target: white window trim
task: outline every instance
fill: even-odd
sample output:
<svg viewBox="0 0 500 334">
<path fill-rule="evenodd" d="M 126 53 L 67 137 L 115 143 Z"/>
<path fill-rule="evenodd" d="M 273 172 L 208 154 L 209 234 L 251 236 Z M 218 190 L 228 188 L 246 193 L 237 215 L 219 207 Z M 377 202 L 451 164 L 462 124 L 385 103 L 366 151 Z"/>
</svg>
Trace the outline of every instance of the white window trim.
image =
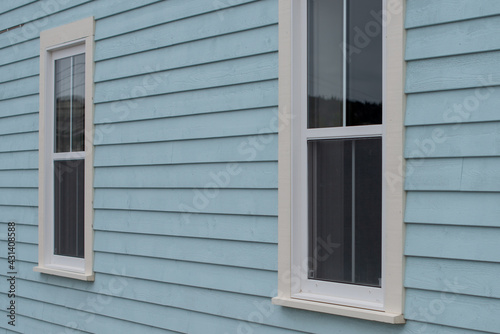
<svg viewBox="0 0 500 334">
<path fill-rule="evenodd" d="M 33 271 L 87 281 L 94 281 L 93 262 L 93 134 L 93 117 L 94 111 L 93 98 L 94 86 L 93 82 L 94 64 L 94 17 L 89 17 L 72 23 L 41 32 L 40 37 L 40 67 L 39 118 L 39 259 L 38 266 L 34 267 Z M 53 180 L 53 169 L 47 164 L 52 164 L 55 155 L 62 155 L 53 152 L 53 121 L 54 117 L 53 106 L 53 59 L 62 57 L 68 52 L 72 54 L 81 53 L 80 51 L 85 51 L 85 152 L 64 153 L 64 159 L 85 158 L 85 184 L 84 192 L 85 196 L 84 213 L 85 217 L 84 226 L 84 259 L 53 255 L 53 210 L 47 210 L 48 206 L 53 204 Z"/>
<path fill-rule="evenodd" d="M 403 254 L 404 234 L 403 211 L 405 198 L 402 173 L 404 169 L 403 153 L 404 131 L 403 120 L 405 107 L 404 82 L 404 28 L 403 21 L 405 0 L 387 0 L 392 8 L 402 8 L 400 15 L 391 13 L 391 20 L 386 27 L 384 67 L 384 110 L 383 149 L 384 153 L 383 170 L 384 189 L 383 244 L 383 290 L 380 289 L 382 302 L 371 305 L 367 302 L 356 305 L 350 297 L 345 302 L 340 295 L 336 301 L 329 297 L 322 300 L 316 296 L 299 295 L 297 289 L 301 285 L 300 276 L 296 275 L 297 267 L 292 261 L 295 247 L 292 248 L 294 231 L 292 224 L 292 125 L 296 113 L 301 107 L 294 92 L 301 91 L 301 80 L 291 80 L 300 58 L 301 52 L 295 49 L 292 40 L 292 34 L 299 35 L 303 33 L 303 16 L 297 8 L 304 4 L 305 0 L 280 0 L 279 33 L 280 42 L 279 49 L 279 106 L 282 117 L 279 129 L 279 189 L 278 193 L 279 201 L 278 221 L 279 227 L 278 252 L 278 296 L 273 299 L 273 303 L 283 306 L 389 323 L 404 323 L 403 311 L 404 299 L 403 277 L 404 271 L 404 258 Z M 380 136 L 380 129 L 373 128 L 360 130 L 358 134 L 344 130 L 339 136 L 359 135 L 363 131 L 372 131 Z M 314 129 L 314 137 L 321 138 L 330 137 L 330 133 L 321 129 Z M 394 183 L 395 177 L 399 182 Z"/>
</svg>

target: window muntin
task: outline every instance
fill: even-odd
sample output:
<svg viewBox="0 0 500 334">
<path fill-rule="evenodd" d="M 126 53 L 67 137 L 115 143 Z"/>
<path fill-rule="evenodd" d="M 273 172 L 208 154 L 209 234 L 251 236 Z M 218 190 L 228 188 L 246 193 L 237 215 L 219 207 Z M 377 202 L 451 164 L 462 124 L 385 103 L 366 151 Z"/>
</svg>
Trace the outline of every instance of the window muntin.
<svg viewBox="0 0 500 334">
<path fill-rule="evenodd" d="M 383 1 L 339 0 L 311 0 L 302 3 L 307 30 L 300 45 L 308 45 L 303 54 L 302 77 L 308 79 L 301 83 L 300 94 L 305 96 L 295 112 L 300 114 L 295 119 L 294 131 L 293 160 L 293 220 L 294 242 L 292 260 L 295 269 L 307 265 L 307 270 L 293 270 L 300 278 L 300 285 L 292 289 L 292 297 L 374 309 L 383 309 L 383 258 L 382 253 L 383 239 L 382 232 L 383 198 L 382 179 L 383 157 L 382 94 L 382 31 L 372 37 L 362 50 L 355 50 L 358 26 L 365 28 L 367 15 L 372 11 L 381 12 Z M 329 252 L 325 257 L 325 246 Z"/>
</svg>

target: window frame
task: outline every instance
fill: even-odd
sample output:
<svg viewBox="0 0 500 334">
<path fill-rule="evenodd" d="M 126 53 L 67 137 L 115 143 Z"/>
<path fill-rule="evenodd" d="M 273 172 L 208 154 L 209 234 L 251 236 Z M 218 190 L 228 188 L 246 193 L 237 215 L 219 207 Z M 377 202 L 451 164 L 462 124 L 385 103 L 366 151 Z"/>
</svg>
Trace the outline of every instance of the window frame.
<svg viewBox="0 0 500 334">
<path fill-rule="evenodd" d="M 293 160 L 298 160 L 305 164 L 303 155 L 307 152 L 305 141 L 296 134 L 306 122 L 307 98 L 307 60 L 307 48 L 302 44 L 307 43 L 306 0 L 280 0 L 280 39 L 279 106 L 282 117 L 279 132 L 279 150 L 278 165 L 280 178 L 278 191 L 279 203 L 278 221 L 279 225 L 278 258 L 278 296 L 273 299 L 273 303 L 279 305 L 353 317 L 390 323 L 404 323 L 403 310 L 404 293 L 403 282 L 403 270 L 404 266 L 403 245 L 404 235 L 403 210 L 405 197 L 402 173 L 404 169 L 403 152 L 403 118 L 405 102 L 404 88 L 404 31 L 403 24 L 404 0 L 384 0 L 386 13 L 400 5 L 400 15 L 392 14 L 391 20 L 385 26 L 383 80 L 383 126 L 357 126 L 335 129 L 309 129 L 315 138 L 353 138 L 365 136 L 381 136 L 383 145 L 383 198 L 382 217 L 383 225 L 382 256 L 382 289 L 379 288 L 381 303 L 366 299 L 362 302 L 355 300 L 371 292 L 371 288 L 328 282 L 322 291 L 330 291 L 334 296 L 316 294 L 312 295 L 302 292 L 307 266 L 304 271 L 304 252 L 307 248 L 307 219 L 300 224 L 296 224 L 293 220 L 298 214 L 303 217 L 303 211 L 307 211 L 307 182 L 296 183 L 297 168 L 305 168 Z M 304 203 L 297 213 L 293 203 Z M 302 170 L 297 172 L 304 177 L 306 173 Z M 341 287 L 345 293 L 340 293 L 337 287 Z M 399 181 L 394 184 L 394 177 Z"/>
<path fill-rule="evenodd" d="M 34 271 L 49 274 L 87 281 L 94 281 L 93 262 L 93 126 L 93 115 L 94 111 L 93 98 L 94 87 L 93 80 L 94 64 L 93 60 L 94 48 L 94 17 L 89 17 L 72 23 L 40 32 L 40 50 L 39 137 L 39 257 L 38 266 L 34 267 Z M 83 53 L 85 54 L 85 150 L 78 152 L 54 152 L 54 123 L 55 119 L 54 102 L 54 68 L 55 60 Z M 54 255 L 54 161 L 77 159 L 84 160 L 84 258 Z"/>
</svg>

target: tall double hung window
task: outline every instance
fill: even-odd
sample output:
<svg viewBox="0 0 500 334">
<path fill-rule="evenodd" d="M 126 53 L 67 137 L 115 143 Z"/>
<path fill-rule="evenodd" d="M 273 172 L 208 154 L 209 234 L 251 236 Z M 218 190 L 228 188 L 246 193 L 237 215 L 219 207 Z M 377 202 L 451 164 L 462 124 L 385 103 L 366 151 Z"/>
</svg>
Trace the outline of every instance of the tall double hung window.
<svg viewBox="0 0 500 334">
<path fill-rule="evenodd" d="M 41 272 L 85 280 L 93 280 L 92 263 L 92 195 L 93 149 L 92 145 L 93 125 L 92 77 L 93 59 L 93 19 L 89 18 L 61 27 L 41 32 L 40 111 L 39 218 L 39 264 L 34 270 Z"/>
<path fill-rule="evenodd" d="M 289 129 L 284 126 L 280 132 L 280 218 L 280 269 L 280 295 L 273 300 L 276 304 L 388 322 L 402 322 L 402 237 L 396 241 L 393 236 L 403 236 L 401 209 L 403 198 L 402 183 L 388 190 L 385 176 L 397 169 L 402 150 L 402 120 L 404 95 L 402 91 L 402 33 L 387 45 L 387 30 L 392 29 L 402 29 L 401 21 L 402 1 L 391 1 L 401 6 L 389 13 L 386 0 L 292 0 L 288 5 L 284 0 L 280 4 L 280 39 L 280 107 L 283 113 L 288 113 L 291 119 Z M 387 85 L 388 53 L 389 47 L 397 51 L 388 58 L 395 59 L 392 82 L 400 81 L 395 89 Z M 392 98 L 390 105 L 386 105 L 388 95 Z M 397 206 L 388 207 L 389 202 Z"/>
</svg>

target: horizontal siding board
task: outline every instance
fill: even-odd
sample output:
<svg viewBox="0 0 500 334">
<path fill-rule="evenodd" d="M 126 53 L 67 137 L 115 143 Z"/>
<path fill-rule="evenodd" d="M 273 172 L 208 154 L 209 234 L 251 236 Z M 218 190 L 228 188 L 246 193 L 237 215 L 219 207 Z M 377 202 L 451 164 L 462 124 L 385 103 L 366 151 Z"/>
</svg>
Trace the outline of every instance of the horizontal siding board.
<svg viewBox="0 0 500 334">
<path fill-rule="evenodd" d="M 28 206 L 37 206 L 38 200 L 38 189 L 9 188 L 0 188 L 0 205 L 5 205 Z"/>
<path fill-rule="evenodd" d="M 143 0 L 125 1 L 119 0 L 91 1 L 85 0 L 83 4 L 73 6 L 77 2 L 71 3 L 72 7 L 62 11 L 60 6 L 59 11 L 50 13 L 50 16 L 38 19 L 34 16 L 38 11 L 32 8 L 28 8 L 28 14 L 22 19 L 26 21 L 33 20 L 22 27 L 0 35 L 0 48 L 5 48 L 13 45 L 16 51 L 18 44 L 26 41 L 33 40 L 37 42 L 41 31 L 49 29 L 76 21 L 93 15 L 96 20 L 124 11 L 130 10 L 159 0 Z M 22 54 L 26 58 L 33 57 L 39 55 L 39 47 Z M 42 1 L 37 1 L 38 4 L 32 4 L 41 9 Z M 44 14 L 48 14 L 56 8 L 54 7 Z M 44 1 L 48 4 L 52 2 L 57 3 L 57 1 Z M 18 18 L 16 22 L 22 22 Z"/>
<path fill-rule="evenodd" d="M 496 121 L 500 119 L 497 111 L 497 107 L 500 103 L 500 99 L 499 86 L 487 86 L 479 88 L 467 89 L 433 92 L 409 94 L 407 98 L 405 125 L 448 124 L 460 125 L 469 122 L 475 122 Z"/>
<path fill-rule="evenodd" d="M 39 57 L 40 53 L 40 44 L 39 39 L 32 39 L 27 41 L 15 44 L 11 46 L 4 48 L 0 48 L 0 65 L 4 65 L 18 62 L 24 60 Z M 5 33 L 6 34 L 16 34 L 18 29 Z M 4 34 L 0 34 L 1 37 Z"/>
<path fill-rule="evenodd" d="M 500 227 L 500 209 L 498 205 L 500 201 L 500 194 L 496 193 L 475 193 L 453 192 L 408 192 L 407 197 L 407 202 L 405 214 L 405 221 L 412 223 L 423 223 L 440 224 L 482 226 L 491 226 Z"/>
<path fill-rule="evenodd" d="M 16 224 L 16 242 L 28 244 L 38 244 L 38 227 L 35 225 L 20 224 L 18 221 Z M 7 227 L 3 227 L 5 228 L 0 232 L 0 240 L 7 240 Z M 5 223 L 0 223 L 0 226 L 5 225 Z"/>
<path fill-rule="evenodd" d="M 38 1 L 18 8 L 4 14 L 0 15 L 0 30 L 15 26 L 21 24 L 29 22 L 32 20 L 41 20 L 40 24 L 46 21 L 43 19 L 54 13 L 64 11 L 69 8 L 70 8 L 92 0 L 76 0 L 72 1 L 55 1 L 51 2 L 43 1 Z"/>
<path fill-rule="evenodd" d="M 256 161 L 275 161 L 277 156 L 277 135 L 269 135 L 262 141 L 261 137 L 255 136 L 248 136 L 229 138 L 221 138 L 197 140 L 166 142 L 139 144 L 96 146 L 95 151 L 95 166 L 117 166 L 175 164 L 198 163 L 229 162 Z M 2 162 L 0 158 L 0 170 L 2 166 Z"/>
<path fill-rule="evenodd" d="M 68 333 L 75 334 L 86 334 L 91 332 L 83 331 L 79 330 L 72 326 L 74 322 L 67 321 L 67 323 L 61 323 L 61 325 L 30 317 L 16 313 L 16 326 L 14 327 L 8 325 L 5 327 L 10 327 L 8 332 L 3 333 L 14 333 L 10 331 L 14 328 L 16 329 L 15 333 L 44 333 L 64 334 Z M 27 304 L 31 304 L 31 300 L 26 300 L 23 298 L 20 303 L 23 307 Z M 0 317 L 6 319 L 7 314 L 0 313 Z M 39 303 L 34 303 L 39 307 L 44 307 Z M 34 306 L 29 305 L 29 309 Z"/>
<path fill-rule="evenodd" d="M 471 295 L 494 298 L 500 298 L 500 283 L 498 279 L 500 276 L 500 263 L 480 262 L 456 260 L 409 257 L 406 260 L 406 265 L 405 286 L 408 288 Z"/>
<path fill-rule="evenodd" d="M 276 1 L 268 0 L 263 0 L 245 5 L 234 7 L 211 13 L 164 24 L 99 41 L 96 45 L 95 54 L 95 60 L 98 61 L 111 58 L 186 42 L 215 36 L 277 23 L 278 10 Z M 225 19 L 221 20 L 221 15 Z"/>
<path fill-rule="evenodd" d="M 0 99 L 10 99 L 19 97 L 27 95 L 38 94 L 39 90 L 39 79 L 38 75 L 34 76 L 12 81 L 5 83 L 0 83 Z M 31 112 L 34 110 L 30 110 Z"/>
<path fill-rule="evenodd" d="M 277 162 L 246 162 L 235 165 L 228 163 L 199 164 L 187 165 L 165 165 L 143 166 L 121 167 L 99 167 L 94 170 L 94 188 L 201 188 L 209 186 L 214 183 L 222 188 L 259 188 L 272 189 L 277 188 Z M 0 180 L 2 174 L 0 171 Z"/>
<path fill-rule="evenodd" d="M 0 13 L 5 13 L 12 10 L 30 3 L 37 1 L 38 0 L 17 0 L 15 1 L 4 1 L 0 2 Z"/>
<path fill-rule="evenodd" d="M 30 114 L 38 112 L 39 102 L 38 91 L 36 94 L 13 99 L 6 100 L 4 101 L 0 100 L 0 123 L 8 122 L 10 121 L 1 118 L 5 117 L 9 117 L 19 115 Z M 24 125 L 16 125 L 21 127 Z M 38 126 L 38 119 L 37 121 L 37 128 Z"/>
<path fill-rule="evenodd" d="M 413 256 L 481 261 L 500 262 L 500 229 L 496 227 L 458 226 L 426 225 L 424 224 L 407 224 L 407 234 L 405 248 L 405 254 L 409 256 Z"/>
<path fill-rule="evenodd" d="M 10 134 L 4 135 L 0 135 L 0 152 L 8 152 L 25 151 L 29 151 L 38 150 L 38 139 L 39 137 L 38 132 L 32 132 L 28 133 Z"/>
<path fill-rule="evenodd" d="M 412 93 L 445 90 L 471 88 L 488 86 L 500 84 L 500 69 L 497 65 L 500 61 L 500 51 L 489 52 L 447 57 L 413 61 L 407 63 L 406 74 L 406 93 Z"/>
<path fill-rule="evenodd" d="M 38 262 L 38 245 L 29 243 L 16 242 L 16 261 L 23 261 L 30 262 L 34 263 L 34 264 Z M 7 251 L 8 245 L 6 241 L 0 239 L 0 258 L 7 258 Z"/>
<path fill-rule="evenodd" d="M 100 231 L 111 231 L 142 234 L 148 234 L 202 238 L 277 243 L 276 217 L 266 217 L 235 215 L 218 215 L 202 213 L 189 215 L 187 222 L 183 213 L 119 210 L 95 210 L 94 223 L 94 229 Z"/>
<path fill-rule="evenodd" d="M 494 32 L 500 28 L 500 16 L 484 18 L 479 19 L 425 27 L 407 30 L 407 38 L 405 60 L 411 60 L 445 56 L 496 50 L 500 50 L 500 41 Z"/>
<path fill-rule="evenodd" d="M 278 50 L 278 36 L 277 25 L 273 25 L 211 38 L 196 41 L 134 54 L 97 62 L 95 73 L 95 82 L 145 74 L 151 72 L 157 72 L 201 64 L 243 57 L 270 52 Z"/>
<path fill-rule="evenodd" d="M 411 159 L 407 161 L 407 171 L 405 189 L 410 190 L 427 191 L 431 190 L 454 191 L 492 191 L 496 192 L 500 191 L 500 158 L 493 157 L 487 158 L 458 158 L 415 160 Z"/>
<path fill-rule="evenodd" d="M 192 212 L 251 215 L 277 215 L 277 191 L 264 189 L 221 189 L 217 186 L 200 189 L 95 189 L 94 208 L 101 209 L 142 210 L 149 211 Z M 0 189 L 0 202 L 9 200 L 2 195 L 4 190 Z M 187 212 L 183 220 L 189 219 Z M 21 199 L 16 200 L 21 203 Z"/>
<path fill-rule="evenodd" d="M 258 134 L 267 133 L 276 133 L 278 129 L 278 113 L 277 108 L 268 108 L 264 109 L 258 109 L 224 112 L 213 114 L 204 114 L 181 117 L 166 118 L 133 122 L 127 122 L 109 125 L 96 125 L 96 132 L 100 132 L 104 134 L 99 144 L 118 144 L 148 142 L 166 141 L 188 139 L 197 139 Z"/>
<path fill-rule="evenodd" d="M 239 59 L 236 59 L 218 63 L 214 63 L 150 74 L 116 80 L 96 83 L 94 102 L 98 103 L 123 100 L 131 97 L 154 95 L 221 86 L 237 84 L 248 82 L 276 79 L 278 68 L 278 60 L 276 52 Z"/>
<path fill-rule="evenodd" d="M 0 118 L 0 136 L 2 135 L 29 132 L 38 131 L 39 116 L 38 113 L 31 113 L 29 114 L 25 114 L 17 115 L 9 117 Z"/>
<path fill-rule="evenodd" d="M 420 290 L 408 289 L 406 298 L 405 317 L 409 319 L 475 330 L 496 333 L 500 327 L 500 300 L 496 299 L 462 295 L 458 294 L 446 294 Z"/>
<path fill-rule="evenodd" d="M 484 123 L 475 123 L 463 124 L 459 126 L 451 125 L 434 125 L 415 127 L 406 128 L 405 158 L 429 158 L 452 157 L 488 157 L 500 155 L 500 122 L 488 122 Z"/>
<path fill-rule="evenodd" d="M 153 26 L 179 20 L 184 18 L 198 15 L 226 8 L 232 6 L 255 1 L 256 0 L 235 0 L 228 2 L 208 2 L 205 0 L 200 0 L 190 1 L 188 6 L 185 0 L 170 0 L 168 1 L 160 1 L 147 6 L 99 20 L 96 25 L 96 34 L 95 39 L 99 40 L 123 34 Z M 118 22 L 127 22 L 127 25 L 115 24 Z"/>
<path fill-rule="evenodd" d="M 186 261 L 207 263 L 241 267 L 268 270 L 276 270 L 276 253 L 277 247 L 273 244 L 241 242 L 237 241 L 219 240 L 174 237 L 151 235 L 137 235 L 125 233 L 104 232 L 100 231 L 95 233 L 94 247 L 96 252 L 102 252 L 151 257 Z"/>
<path fill-rule="evenodd" d="M 432 0 L 408 0 L 406 6 L 406 15 L 405 26 L 409 28 L 427 25 L 432 25 L 449 22 L 465 20 L 487 16 L 497 15 L 500 14 L 500 3 L 495 0 L 462 0 L 457 2 L 456 0 L 442 0 L 438 1 Z"/>
<path fill-rule="evenodd" d="M 13 222 L 26 224 L 37 225 L 38 223 L 38 207 L 32 207 L 10 206 L 0 206 L 0 212 L 2 213 L 0 218 L 2 222 Z"/>
<path fill-rule="evenodd" d="M 261 296 L 265 297 L 269 296 L 269 292 L 274 290 L 278 275 L 274 271 L 258 270 L 246 268 L 180 261 L 127 255 L 105 253 L 97 252 L 95 256 L 95 269 L 101 279 L 106 279 L 108 285 L 118 273 L 123 273 L 127 277 L 173 284 L 224 291 Z M 102 273 L 110 275 L 103 277 Z"/>
<path fill-rule="evenodd" d="M 39 74 L 39 62 L 40 64 L 39 58 L 32 58 L 25 60 L 5 65 L 0 66 L 0 82 L 6 82 L 32 76 Z"/>
<path fill-rule="evenodd" d="M 100 103 L 95 106 L 95 124 L 103 124 L 113 122 L 153 119 L 172 116 L 209 113 L 213 112 L 257 108 L 273 107 L 278 105 L 277 96 L 278 87 L 277 80 L 270 80 L 261 82 L 245 83 L 238 85 L 219 87 L 161 95 L 126 100 L 109 103 Z M 108 131 L 103 129 L 101 136 L 106 135 Z"/>
</svg>

